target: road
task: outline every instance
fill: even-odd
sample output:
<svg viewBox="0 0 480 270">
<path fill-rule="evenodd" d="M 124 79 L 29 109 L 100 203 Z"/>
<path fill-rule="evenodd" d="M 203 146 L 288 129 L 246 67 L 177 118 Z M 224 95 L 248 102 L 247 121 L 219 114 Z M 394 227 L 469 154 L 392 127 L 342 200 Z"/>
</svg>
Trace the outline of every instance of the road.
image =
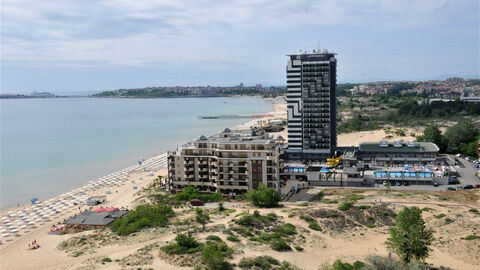
<svg viewBox="0 0 480 270">
<path fill-rule="evenodd" d="M 462 187 L 463 186 L 469 184 L 471 185 L 480 183 L 480 179 L 475 175 L 477 171 L 479 170 L 474 167 L 474 163 L 470 162 L 463 158 L 458 158 L 458 160 L 464 164 L 465 168 L 461 168 L 457 166 L 456 167 L 457 170 L 460 175 L 459 179 Z"/>
</svg>

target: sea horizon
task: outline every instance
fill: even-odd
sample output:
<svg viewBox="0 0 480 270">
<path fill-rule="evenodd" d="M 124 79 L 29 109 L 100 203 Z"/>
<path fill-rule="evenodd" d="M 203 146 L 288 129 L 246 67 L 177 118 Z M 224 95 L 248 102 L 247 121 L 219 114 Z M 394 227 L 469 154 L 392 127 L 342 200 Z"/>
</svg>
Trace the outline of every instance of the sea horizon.
<svg viewBox="0 0 480 270">
<path fill-rule="evenodd" d="M 201 135 L 212 135 L 226 127 L 233 128 L 249 119 L 198 119 L 198 115 L 243 115 L 264 114 L 272 110 L 272 104 L 260 97 L 252 97 L 164 98 L 110 98 L 77 97 L 57 99 L 1 99 L 2 123 L 1 141 L 2 145 L 1 158 L 0 209 L 4 209 L 28 204 L 31 198 L 36 197 L 42 200 L 67 192 L 98 178 L 135 164 L 139 161 L 171 150 Z"/>
</svg>

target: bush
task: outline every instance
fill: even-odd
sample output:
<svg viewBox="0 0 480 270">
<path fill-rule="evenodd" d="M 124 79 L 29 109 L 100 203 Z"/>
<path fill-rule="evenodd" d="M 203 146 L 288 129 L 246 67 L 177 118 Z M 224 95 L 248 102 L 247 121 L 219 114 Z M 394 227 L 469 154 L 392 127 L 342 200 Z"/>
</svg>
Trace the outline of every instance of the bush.
<svg viewBox="0 0 480 270">
<path fill-rule="evenodd" d="M 229 269 L 232 267 L 229 263 L 225 261 L 224 257 L 230 257 L 233 253 L 233 249 L 229 248 L 225 243 L 221 242 L 207 243 L 203 249 L 202 254 L 202 260 L 205 265 L 211 270 L 224 270 Z"/>
<path fill-rule="evenodd" d="M 158 226 L 163 227 L 167 225 L 169 218 L 174 216 L 174 212 L 170 206 L 166 206 L 162 205 L 161 206 L 147 205 L 139 205 L 133 210 L 128 213 L 124 216 L 117 219 L 112 223 L 111 229 L 119 235 L 127 235 L 133 232 L 138 231 L 146 227 L 154 227 Z"/>
<path fill-rule="evenodd" d="M 161 250 L 168 254 L 185 254 L 194 253 L 200 251 L 202 247 L 202 244 L 197 242 L 193 236 L 182 234 L 178 234 L 175 238 L 176 243 L 169 244 L 169 245 L 161 247 Z"/>
<path fill-rule="evenodd" d="M 278 207 L 279 203 L 282 199 L 280 195 L 276 190 L 269 188 L 266 187 L 262 184 L 261 183 L 257 189 L 250 190 L 247 194 L 248 199 L 254 206 L 267 208 Z"/>
<path fill-rule="evenodd" d="M 476 235 L 469 235 L 465 237 L 465 240 L 471 240 L 480 239 L 480 236 Z"/>
<path fill-rule="evenodd" d="M 314 222 L 315 220 L 314 218 L 309 215 L 302 215 L 299 217 L 307 222 Z"/>
<path fill-rule="evenodd" d="M 273 222 L 277 220 L 277 218 L 276 214 L 272 213 L 266 215 L 262 215 L 256 210 L 251 214 L 246 213 L 240 214 L 239 218 L 233 221 L 236 223 L 247 227 L 262 227 L 264 226 L 273 224 Z"/>
<path fill-rule="evenodd" d="M 404 270 L 404 268 L 402 264 L 397 261 L 389 259 L 390 258 L 383 257 L 376 255 L 372 255 L 367 257 L 367 264 L 368 265 L 361 269 L 370 270 Z"/>
<path fill-rule="evenodd" d="M 228 241 L 234 242 L 238 242 L 242 241 L 236 236 L 230 235 L 226 238 Z"/>
<path fill-rule="evenodd" d="M 440 219 L 446 216 L 446 215 L 442 213 L 443 214 L 434 215 L 435 218 Z"/>
<path fill-rule="evenodd" d="M 360 206 L 355 206 L 355 208 L 363 210 L 369 209 L 372 207 L 369 205 L 358 205 Z"/>
<path fill-rule="evenodd" d="M 273 239 L 270 244 L 270 246 L 273 250 L 278 251 L 287 251 L 291 250 L 291 248 L 286 241 L 280 238 L 281 239 Z"/>
<path fill-rule="evenodd" d="M 480 214 L 479 210 L 473 208 L 468 210 L 470 211 L 469 212 L 476 214 Z"/>
<path fill-rule="evenodd" d="M 215 235 L 210 235 L 206 237 L 206 240 L 210 241 L 221 242 L 222 240 L 221 238 Z"/>
<path fill-rule="evenodd" d="M 196 187 L 189 186 L 185 188 L 180 193 L 175 194 L 175 199 L 178 201 L 189 201 L 193 199 L 198 199 L 205 202 L 210 202 L 221 201 L 223 198 L 221 194 L 219 193 L 200 193 L 197 189 Z"/>
<path fill-rule="evenodd" d="M 106 257 L 102 258 L 101 261 L 103 263 L 108 262 L 112 262 L 112 260 L 110 258 Z"/>
<path fill-rule="evenodd" d="M 299 246 L 294 246 L 294 248 L 298 251 L 302 251 L 305 249 L 303 247 Z"/>
<path fill-rule="evenodd" d="M 289 223 L 287 223 L 285 224 L 280 226 L 276 228 L 275 227 L 275 232 L 276 232 L 282 235 L 295 235 L 297 233 L 296 230 L 295 226 Z"/>
<path fill-rule="evenodd" d="M 280 265 L 280 262 L 272 257 L 268 256 L 258 256 L 260 257 L 252 258 L 248 259 L 244 258 L 239 262 L 238 266 L 242 269 L 271 269 L 273 264 L 274 265 Z"/>
<path fill-rule="evenodd" d="M 314 221 L 315 222 L 310 222 L 309 224 L 309 228 L 313 230 L 320 231 L 322 231 L 322 229 L 318 223 Z"/>
<path fill-rule="evenodd" d="M 353 207 L 353 203 L 349 202 L 345 202 L 341 204 L 338 208 L 338 209 L 342 211 L 346 211 L 352 208 Z"/>
</svg>

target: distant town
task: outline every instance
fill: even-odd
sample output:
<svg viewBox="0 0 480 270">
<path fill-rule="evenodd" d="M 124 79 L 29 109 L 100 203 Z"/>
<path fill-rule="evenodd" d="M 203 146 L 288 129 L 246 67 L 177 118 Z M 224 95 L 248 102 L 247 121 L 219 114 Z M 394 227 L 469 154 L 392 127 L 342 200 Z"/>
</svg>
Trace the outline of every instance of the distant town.
<svg viewBox="0 0 480 270">
<path fill-rule="evenodd" d="M 423 97 L 433 99 L 430 101 L 449 101 L 458 100 L 472 102 L 480 102 L 480 79 L 466 79 L 457 77 L 453 77 L 442 80 L 414 81 L 388 81 L 361 83 L 339 83 L 336 88 L 337 96 L 391 95 L 401 95 L 416 94 Z M 89 96 L 91 97 L 120 98 L 152 98 L 175 97 L 203 97 L 236 96 L 253 96 L 274 97 L 286 95 L 287 91 L 286 86 L 264 86 L 260 83 L 253 86 L 246 86 L 242 83 L 234 86 L 156 86 L 140 88 L 120 89 L 109 91 L 103 91 Z M 73 97 L 66 95 L 59 95 L 49 92 L 35 92 L 28 95 L 24 94 L 0 94 L 0 98 L 5 99 L 38 98 L 48 98 Z M 74 97 L 86 97 L 78 95 Z"/>
</svg>

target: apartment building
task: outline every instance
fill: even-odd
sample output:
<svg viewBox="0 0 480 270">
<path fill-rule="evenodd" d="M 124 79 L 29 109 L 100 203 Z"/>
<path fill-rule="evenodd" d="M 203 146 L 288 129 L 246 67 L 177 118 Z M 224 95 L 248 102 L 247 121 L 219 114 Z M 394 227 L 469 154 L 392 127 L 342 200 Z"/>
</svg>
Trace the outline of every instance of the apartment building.
<svg viewBox="0 0 480 270">
<path fill-rule="evenodd" d="M 227 128 L 220 133 L 209 137 L 201 136 L 189 144 L 175 151 L 168 152 L 168 177 L 170 185 L 174 190 L 178 191 L 188 186 L 196 186 L 199 190 L 213 192 L 218 191 L 230 195 L 236 195 L 244 193 L 262 183 L 268 187 L 273 188 L 279 191 L 281 187 L 279 174 L 282 161 L 279 157 L 283 152 L 281 143 L 269 137 L 267 133 L 254 129 L 246 131 L 232 131 Z"/>
<path fill-rule="evenodd" d="M 287 74 L 287 98 L 288 120 L 288 145 L 287 158 L 290 160 L 311 160 L 316 161 L 330 156 L 335 152 L 337 143 L 336 138 L 336 59 L 334 53 L 313 51 L 289 55 L 289 59 L 286 70 Z"/>
</svg>

